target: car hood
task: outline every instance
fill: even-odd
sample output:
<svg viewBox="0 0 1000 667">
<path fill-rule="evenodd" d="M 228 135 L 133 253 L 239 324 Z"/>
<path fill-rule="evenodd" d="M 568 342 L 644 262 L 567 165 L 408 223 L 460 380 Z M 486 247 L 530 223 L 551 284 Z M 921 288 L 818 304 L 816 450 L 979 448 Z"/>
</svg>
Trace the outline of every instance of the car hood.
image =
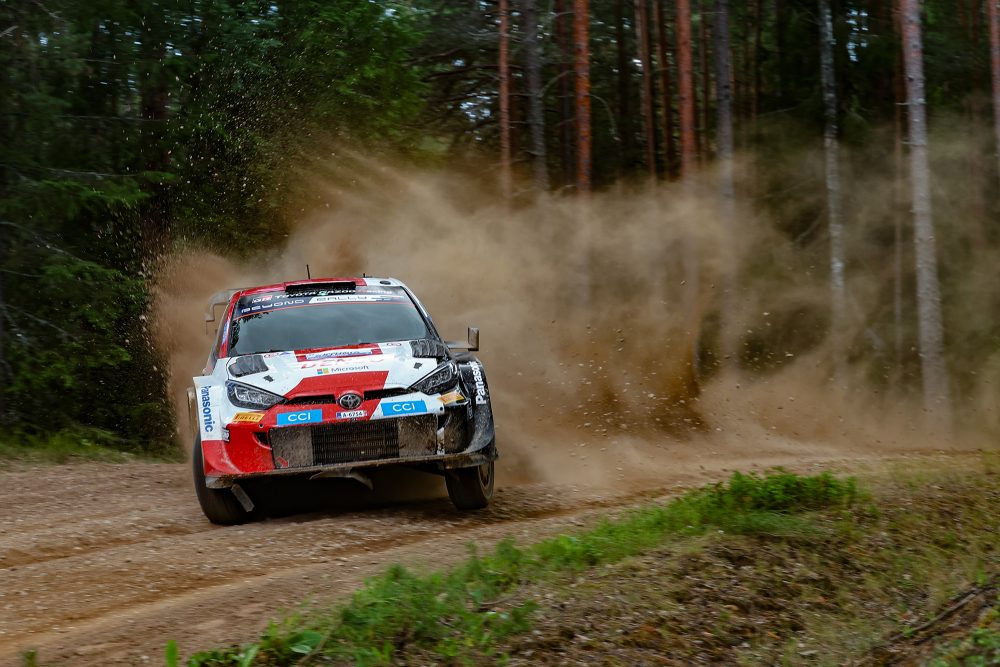
<svg viewBox="0 0 1000 667">
<path fill-rule="evenodd" d="M 252 386 L 289 398 L 337 394 L 345 390 L 368 391 L 375 389 L 409 387 L 435 369 L 447 350 L 435 340 L 392 342 L 357 346 L 255 354 L 225 359 L 228 378 Z"/>
</svg>

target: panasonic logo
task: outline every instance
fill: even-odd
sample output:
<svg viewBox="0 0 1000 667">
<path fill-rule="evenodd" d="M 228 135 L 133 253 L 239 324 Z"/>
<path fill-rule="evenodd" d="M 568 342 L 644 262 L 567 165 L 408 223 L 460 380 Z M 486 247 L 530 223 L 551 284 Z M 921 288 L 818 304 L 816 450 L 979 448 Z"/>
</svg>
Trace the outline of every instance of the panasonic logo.
<svg viewBox="0 0 1000 667">
<path fill-rule="evenodd" d="M 481 405 L 487 403 L 487 391 L 485 381 L 483 377 L 481 366 L 478 362 L 470 362 L 476 393 L 475 401 L 477 405 Z"/>
<path fill-rule="evenodd" d="M 213 432 L 215 424 L 212 414 L 209 391 L 207 387 L 200 388 L 201 409 L 204 427 L 204 430 L 209 433 Z"/>
</svg>

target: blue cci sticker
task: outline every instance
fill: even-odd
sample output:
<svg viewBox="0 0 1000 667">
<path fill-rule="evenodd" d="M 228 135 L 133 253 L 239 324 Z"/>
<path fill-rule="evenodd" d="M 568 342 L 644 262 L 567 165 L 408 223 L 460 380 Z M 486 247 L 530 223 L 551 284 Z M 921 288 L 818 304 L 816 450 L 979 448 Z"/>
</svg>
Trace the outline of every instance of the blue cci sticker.
<svg viewBox="0 0 1000 667">
<path fill-rule="evenodd" d="M 387 416 L 426 413 L 427 409 L 424 400 L 386 403 L 381 404 L 383 415 Z"/>
<path fill-rule="evenodd" d="M 317 409 L 308 411 L 280 413 L 277 416 L 277 426 L 295 425 L 322 421 L 322 410 Z"/>
</svg>

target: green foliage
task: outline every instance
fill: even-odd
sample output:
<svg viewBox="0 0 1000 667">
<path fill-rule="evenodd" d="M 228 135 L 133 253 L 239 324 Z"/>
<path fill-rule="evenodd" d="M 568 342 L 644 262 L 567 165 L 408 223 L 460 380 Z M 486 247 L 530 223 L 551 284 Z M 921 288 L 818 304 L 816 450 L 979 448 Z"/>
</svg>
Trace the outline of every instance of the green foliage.
<svg viewBox="0 0 1000 667">
<path fill-rule="evenodd" d="M 574 535 L 564 535 L 527 547 L 517 547 L 512 540 L 502 541 L 490 555 L 480 556 L 473 550 L 468 560 L 453 570 L 418 576 L 400 565 L 393 565 L 384 574 L 370 579 L 349 603 L 317 618 L 292 617 L 270 625 L 259 643 L 246 647 L 201 653 L 191 658 L 191 667 L 239 666 L 251 650 L 258 663 L 290 666 L 308 656 L 318 661 L 344 660 L 361 665 L 391 665 L 402 649 L 424 651 L 439 661 L 471 660 L 475 655 L 497 660 L 495 645 L 505 637 L 528 630 L 535 603 L 501 604 L 501 599 L 522 583 L 624 559 L 654 547 L 670 534 L 696 534 L 711 528 L 737 527 L 741 532 L 774 534 L 777 527 L 787 531 L 789 514 L 848 505 L 858 497 L 854 479 L 841 480 L 827 474 L 811 477 L 779 471 L 765 476 L 734 474 L 730 481 L 692 492 L 663 505 L 652 506 L 604 521 L 591 530 Z M 794 525 L 799 530 L 806 524 L 800 521 Z"/>
<path fill-rule="evenodd" d="M 1000 664 L 1000 598 L 997 605 L 982 615 L 978 627 L 973 628 L 966 636 L 958 640 L 948 642 L 935 649 L 935 656 L 928 664 L 932 667 L 983 667 Z"/>
</svg>

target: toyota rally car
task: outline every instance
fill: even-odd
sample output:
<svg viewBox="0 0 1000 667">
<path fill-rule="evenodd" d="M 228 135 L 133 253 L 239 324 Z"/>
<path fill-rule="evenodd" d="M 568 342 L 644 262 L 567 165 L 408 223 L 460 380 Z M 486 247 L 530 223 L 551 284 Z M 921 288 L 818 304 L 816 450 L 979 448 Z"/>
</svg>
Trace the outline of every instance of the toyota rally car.
<svg viewBox="0 0 1000 667">
<path fill-rule="evenodd" d="M 376 466 L 404 465 L 445 475 L 450 500 L 461 510 L 487 507 L 493 493 L 496 452 L 490 397 L 483 367 L 470 353 L 478 349 L 479 329 L 469 328 L 468 343 L 444 343 L 424 307 L 406 286 L 397 280 L 367 277 L 311 280 L 221 292 L 214 296 L 206 312 L 206 322 L 215 321 L 216 308 L 225 305 L 225 314 L 204 372 L 188 392 L 192 423 L 198 425 L 192 454 L 197 497 L 208 520 L 221 524 L 241 523 L 252 517 L 255 505 L 246 481 L 294 474 L 303 478 L 350 477 L 372 487 L 365 470 Z"/>
</svg>

